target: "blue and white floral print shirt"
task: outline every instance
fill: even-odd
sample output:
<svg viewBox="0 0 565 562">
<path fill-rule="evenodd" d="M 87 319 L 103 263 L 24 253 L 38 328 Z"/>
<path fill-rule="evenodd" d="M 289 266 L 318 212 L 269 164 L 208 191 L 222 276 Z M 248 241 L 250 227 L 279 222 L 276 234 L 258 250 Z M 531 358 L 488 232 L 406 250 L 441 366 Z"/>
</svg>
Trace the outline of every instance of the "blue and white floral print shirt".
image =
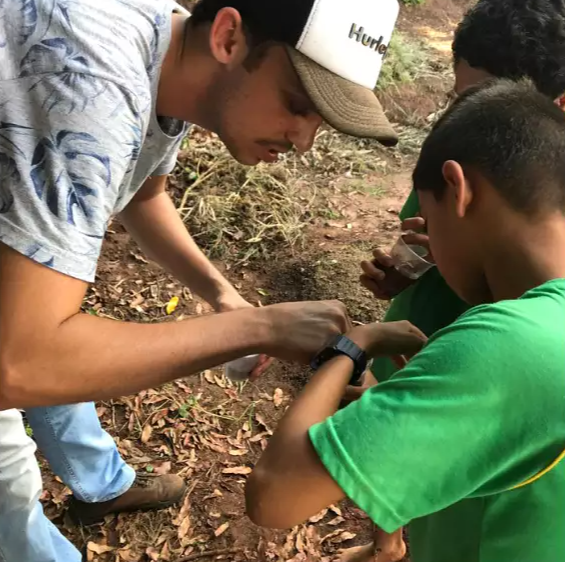
<svg viewBox="0 0 565 562">
<path fill-rule="evenodd" d="M 93 281 L 103 238 L 111 216 L 122 210 L 149 176 L 168 174 L 174 166 L 178 149 L 187 127 L 183 122 L 156 119 L 155 104 L 160 68 L 170 42 L 172 12 L 176 4 L 168 0 L 0 0 L 0 241 L 36 261 L 63 273 L 87 281 Z"/>
</svg>

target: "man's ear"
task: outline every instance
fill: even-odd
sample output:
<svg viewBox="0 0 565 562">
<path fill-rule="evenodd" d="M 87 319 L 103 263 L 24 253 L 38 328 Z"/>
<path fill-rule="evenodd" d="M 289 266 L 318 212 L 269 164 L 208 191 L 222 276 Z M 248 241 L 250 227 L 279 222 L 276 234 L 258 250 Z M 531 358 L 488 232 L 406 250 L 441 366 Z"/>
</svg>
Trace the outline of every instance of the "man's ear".
<svg viewBox="0 0 565 562">
<path fill-rule="evenodd" d="M 456 214 L 459 218 L 463 218 L 467 214 L 468 208 L 472 201 L 473 197 L 473 193 L 463 169 L 457 161 L 449 160 L 444 163 L 442 169 L 442 173 L 447 186 L 446 195 L 450 200 Z"/>
<path fill-rule="evenodd" d="M 247 39 L 243 29 L 243 22 L 240 14 L 235 8 L 227 7 L 220 10 L 216 16 L 210 30 L 209 44 L 212 55 L 220 64 L 231 66 L 239 64 L 245 59 L 248 53 Z"/>
</svg>

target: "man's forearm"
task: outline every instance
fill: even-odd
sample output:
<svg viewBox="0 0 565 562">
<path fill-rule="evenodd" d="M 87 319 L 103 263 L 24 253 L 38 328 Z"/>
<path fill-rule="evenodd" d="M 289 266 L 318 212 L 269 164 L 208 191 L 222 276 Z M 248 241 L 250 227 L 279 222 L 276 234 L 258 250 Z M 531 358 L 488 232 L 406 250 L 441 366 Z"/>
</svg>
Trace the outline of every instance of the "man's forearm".
<svg viewBox="0 0 565 562">
<path fill-rule="evenodd" d="M 22 349 L 13 357 L 4 362 L 0 395 L 0 409 L 51 405 L 104 399 L 129 394 L 210 368 L 244 355 L 265 351 L 270 341 L 270 327 L 266 315 L 259 309 L 251 308 L 219 315 L 207 316 L 185 321 L 156 324 L 136 324 L 107 320 L 84 314 L 76 314 L 61 324 L 45 342 L 43 335 L 37 334 L 37 341 L 29 341 L 28 346 L 34 352 L 28 354 Z"/>
<path fill-rule="evenodd" d="M 150 197 L 139 197 L 133 200 L 121 214 L 121 219 L 128 231 L 146 254 L 183 283 L 217 309 L 221 308 L 221 302 L 223 295 L 236 293 L 234 288 L 200 250 L 188 232 L 168 194 L 164 190 Z M 157 179 L 164 184 L 164 178 Z"/>
</svg>

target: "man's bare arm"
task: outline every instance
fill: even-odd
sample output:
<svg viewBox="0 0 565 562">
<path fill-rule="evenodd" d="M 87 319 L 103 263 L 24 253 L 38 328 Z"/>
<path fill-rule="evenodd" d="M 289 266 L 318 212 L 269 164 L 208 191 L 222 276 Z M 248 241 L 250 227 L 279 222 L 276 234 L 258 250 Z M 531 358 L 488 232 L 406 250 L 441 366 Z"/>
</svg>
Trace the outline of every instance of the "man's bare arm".
<svg viewBox="0 0 565 562">
<path fill-rule="evenodd" d="M 249 353 L 265 353 L 285 359 L 305 361 L 319 349 L 331 335 L 346 330 L 348 321 L 343 306 L 338 303 L 295 303 L 262 308 L 252 308 L 185 321 L 156 324 L 136 324 L 108 320 L 80 313 L 80 306 L 88 284 L 43 267 L 0 243 L 0 403 L 0 409 L 89 401 L 125 395 L 209 368 Z"/>
<path fill-rule="evenodd" d="M 201 251 L 190 235 L 165 189 L 168 176 L 156 176 L 148 179 L 138 193 L 119 216 L 128 231 L 147 255 L 213 306 L 218 312 L 250 306 Z"/>
</svg>

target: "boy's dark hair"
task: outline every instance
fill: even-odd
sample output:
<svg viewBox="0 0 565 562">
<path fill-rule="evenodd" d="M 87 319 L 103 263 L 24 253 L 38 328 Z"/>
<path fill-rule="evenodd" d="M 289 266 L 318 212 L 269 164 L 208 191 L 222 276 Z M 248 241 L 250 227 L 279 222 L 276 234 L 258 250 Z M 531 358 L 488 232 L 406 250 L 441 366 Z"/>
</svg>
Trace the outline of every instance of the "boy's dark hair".
<svg viewBox="0 0 565 562">
<path fill-rule="evenodd" d="M 529 78 L 541 92 L 555 99 L 565 92 L 565 0 L 479 0 L 475 6 L 469 10 L 457 28 L 452 48 L 455 62 L 464 59 L 471 67 L 484 69 L 495 77 L 514 79 Z"/>
<path fill-rule="evenodd" d="M 423 145 L 419 159 L 413 174 L 414 189 L 432 191 L 439 200 L 447 188 L 442 173 L 443 164 L 449 160 L 457 161 L 465 170 L 473 170 L 485 177 L 513 208 L 521 212 L 532 213 L 548 209 L 562 210 L 565 215 L 565 115 L 556 104 L 535 89 L 531 83 L 524 81 L 518 83 L 501 79 L 491 81 L 467 90 L 460 96 L 435 125 Z"/>
</svg>

